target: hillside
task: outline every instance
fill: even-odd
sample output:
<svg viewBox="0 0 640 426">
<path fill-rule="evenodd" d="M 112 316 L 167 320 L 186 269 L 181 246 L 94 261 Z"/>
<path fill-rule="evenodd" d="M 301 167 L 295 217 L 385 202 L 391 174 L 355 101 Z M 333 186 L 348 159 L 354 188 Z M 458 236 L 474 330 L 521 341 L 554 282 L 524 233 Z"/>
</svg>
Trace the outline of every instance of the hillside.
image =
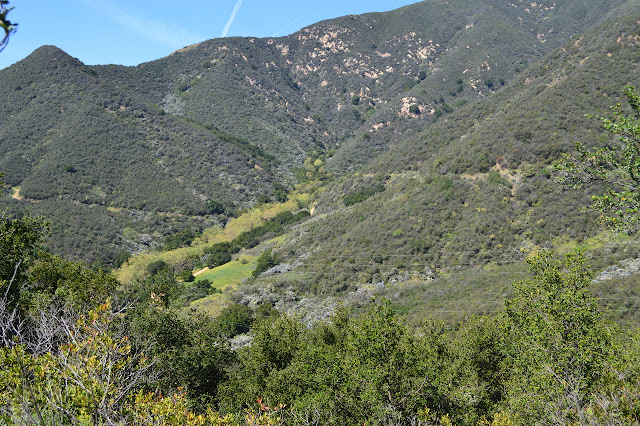
<svg viewBox="0 0 640 426">
<path fill-rule="evenodd" d="M 137 67 L 87 66 L 54 46 L 44 46 L 0 74 L 0 183 L 0 210 L 0 424 L 326 425 L 640 425 L 640 237 L 638 233 L 640 173 L 640 94 L 628 86 L 640 87 L 640 0 L 557 0 L 553 3 L 432 0 L 393 11 L 332 19 L 280 38 L 228 38 L 206 41 Z M 572 151 L 591 150 L 576 162 L 597 174 L 570 188 Z M 605 228 L 602 215 L 617 216 L 619 228 Z"/>
<path fill-rule="evenodd" d="M 584 210 L 590 203 L 589 196 L 600 191 L 595 185 L 580 191 L 562 187 L 555 181 L 552 164 L 579 141 L 589 146 L 605 144 L 614 137 L 603 129 L 599 121 L 583 114 L 611 116 L 609 106 L 623 101 L 621 90 L 626 84 L 638 85 L 637 42 L 639 15 L 633 15 L 596 28 L 567 43 L 525 71 L 496 93 L 447 115 L 415 137 L 402 140 L 359 172 L 337 179 L 317 201 L 314 217 L 293 231 L 291 240 L 277 251 L 293 269 L 288 273 L 263 278 L 240 292 L 259 294 L 259 288 L 270 288 L 281 296 L 268 295 L 281 301 L 294 289 L 299 299 L 332 297 L 367 300 L 375 293 L 397 299 L 401 310 L 412 305 L 409 300 L 426 299 L 446 317 L 448 312 L 471 312 L 479 307 L 468 305 L 465 300 L 501 299 L 510 292 L 508 283 L 520 278 L 525 268 L 521 261 L 544 246 L 561 250 L 583 244 L 596 271 L 626 259 L 630 261 L 638 256 L 636 240 L 618 241 L 603 232 L 596 213 Z M 633 278 L 598 283 L 597 291 L 609 298 L 628 294 Z M 480 305 L 480 312 L 492 311 L 496 304 Z M 623 310 L 626 315 L 634 316 L 633 309 Z"/>
<path fill-rule="evenodd" d="M 611 17 L 637 10 L 637 1 L 574 2 L 497 4 L 493 2 L 422 2 L 390 12 L 343 17 L 314 24 L 292 35 L 278 38 L 230 38 L 211 40 L 180 50 L 167 57 L 135 67 L 109 66 L 86 66 L 53 46 L 42 47 L 24 60 L 0 72 L 0 95 L 5 101 L 0 107 L 0 167 L 17 197 L 8 190 L 2 202 L 11 212 L 41 214 L 53 221 L 51 249 L 69 256 L 112 264 L 122 251 L 133 252 L 159 246 L 166 236 L 187 229 L 198 232 L 214 224 L 222 225 L 232 216 L 262 200 L 278 199 L 300 179 L 338 177 L 368 163 L 382 174 L 405 170 L 407 165 L 431 160 L 436 145 L 451 171 L 485 170 L 495 159 L 484 138 L 468 151 L 476 159 L 458 156 L 460 147 L 443 139 L 426 145 L 414 142 L 440 134 L 454 134 L 444 125 L 472 111 L 481 116 L 493 104 L 524 89 L 518 76 L 532 64 L 579 33 Z M 525 157 L 518 153 L 510 169 Z M 340 191 L 341 180 L 329 193 Z M 480 159 L 483 167 L 473 166 Z"/>
</svg>

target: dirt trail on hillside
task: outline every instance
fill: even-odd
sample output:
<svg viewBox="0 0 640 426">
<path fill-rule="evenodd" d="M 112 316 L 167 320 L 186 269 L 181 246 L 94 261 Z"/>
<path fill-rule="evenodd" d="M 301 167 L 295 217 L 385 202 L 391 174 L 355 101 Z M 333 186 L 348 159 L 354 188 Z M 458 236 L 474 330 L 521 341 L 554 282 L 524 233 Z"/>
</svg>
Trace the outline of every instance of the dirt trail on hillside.
<svg viewBox="0 0 640 426">
<path fill-rule="evenodd" d="M 202 273 L 209 271 L 211 269 L 208 267 L 206 267 L 198 271 L 193 273 L 194 278 L 196 276 L 197 276 Z"/>
<path fill-rule="evenodd" d="M 11 197 L 12 199 L 21 200 L 24 198 L 24 197 L 20 195 L 20 188 L 18 187 L 14 187 L 16 188 L 11 188 L 13 189 L 13 193 Z"/>
</svg>

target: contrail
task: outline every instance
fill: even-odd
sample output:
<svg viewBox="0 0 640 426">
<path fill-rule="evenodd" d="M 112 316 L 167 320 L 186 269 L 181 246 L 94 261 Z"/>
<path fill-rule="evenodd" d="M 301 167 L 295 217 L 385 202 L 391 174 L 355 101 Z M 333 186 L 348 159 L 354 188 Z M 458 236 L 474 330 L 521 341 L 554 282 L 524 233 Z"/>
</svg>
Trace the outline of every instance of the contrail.
<svg viewBox="0 0 640 426">
<path fill-rule="evenodd" d="M 243 1 L 244 0 L 237 0 L 231 15 L 222 32 L 221 37 L 226 37 L 229 30 L 234 20 L 242 5 Z"/>
<path fill-rule="evenodd" d="M 296 19 L 290 23 L 286 26 L 272 35 L 272 37 L 276 37 L 277 36 L 288 28 L 292 26 L 294 24 L 298 22 L 298 19 Z"/>
</svg>

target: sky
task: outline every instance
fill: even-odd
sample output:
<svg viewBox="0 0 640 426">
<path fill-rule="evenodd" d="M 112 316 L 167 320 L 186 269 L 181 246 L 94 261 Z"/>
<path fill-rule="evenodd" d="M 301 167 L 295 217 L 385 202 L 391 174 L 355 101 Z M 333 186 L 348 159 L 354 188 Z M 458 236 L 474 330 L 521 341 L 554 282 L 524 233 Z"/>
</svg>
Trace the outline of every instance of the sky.
<svg viewBox="0 0 640 426">
<path fill-rule="evenodd" d="M 218 37 L 247 36 L 262 37 L 284 36 L 319 21 L 346 15 L 386 11 L 414 3 L 419 0 L 192 0 L 184 0 L 180 2 L 160 0 L 66 0 L 62 2 L 47 0 L 10 0 L 9 6 L 16 8 L 7 15 L 10 21 L 18 24 L 18 31 L 11 36 L 9 44 L 0 54 L 0 70 L 26 57 L 41 45 L 55 45 L 88 65 L 103 64 L 134 65 L 163 57 L 185 46 Z"/>
</svg>

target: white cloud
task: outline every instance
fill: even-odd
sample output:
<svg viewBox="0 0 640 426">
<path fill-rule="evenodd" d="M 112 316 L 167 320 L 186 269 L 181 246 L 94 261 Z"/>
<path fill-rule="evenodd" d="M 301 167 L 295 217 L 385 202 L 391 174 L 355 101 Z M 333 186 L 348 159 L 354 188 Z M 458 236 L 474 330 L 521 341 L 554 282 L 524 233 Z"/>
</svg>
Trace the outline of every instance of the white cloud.
<svg viewBox="0 0 640 426">
<path fill-rule="evenodd" d="M 177 25 L 168 23 L 158 20 L 137 17 L 131 14 L 122 9 L 112 1 L 106 0 L 84 0 L 90 5 L 119 25 L 129 30 L 133 31 L 147 40 L 163 45 L 171 49 L 176 49 L 205 40 L 207 37 L 201 34 L 193 33 Z"/>
<path fill-rule="evenodd" d="M 221 35 L 221 37 L 226 37 L 230 28 L 230 27 L 235 19 L 242 5 L 243 1 L 244 0 L 237 0 L 231 15 L 228 21 L 225 25 Z"/>
</svg>

